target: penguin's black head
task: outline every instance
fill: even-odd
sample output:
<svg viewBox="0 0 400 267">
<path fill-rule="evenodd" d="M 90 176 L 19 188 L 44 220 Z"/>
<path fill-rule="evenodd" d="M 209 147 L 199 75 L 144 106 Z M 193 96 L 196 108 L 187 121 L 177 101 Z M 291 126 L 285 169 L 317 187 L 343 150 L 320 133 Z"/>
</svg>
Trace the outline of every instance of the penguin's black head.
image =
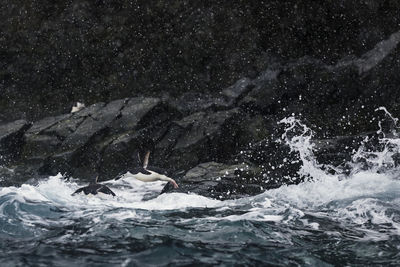
<svg viewBox="0 0 400 267">
<path fill-rule="evenodd" d="M 142 166 L 146 153 L 154 151 L 155 147 L 155 141 L 151 138 L 141 135 L 138 139 L 136 145 L 136 149 L 130 153 L 132 161 L 132 162 L 134 166 Z"/>
</svg>

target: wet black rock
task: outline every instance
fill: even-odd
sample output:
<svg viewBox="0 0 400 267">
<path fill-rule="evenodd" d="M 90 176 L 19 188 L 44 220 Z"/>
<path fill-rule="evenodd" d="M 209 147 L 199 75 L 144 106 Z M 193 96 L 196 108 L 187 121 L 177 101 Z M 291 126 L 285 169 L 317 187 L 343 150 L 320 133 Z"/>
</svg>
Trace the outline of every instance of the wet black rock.
<svg viewBox="0 0 400 267">
<path fill-rule="evenodd" d="M 298 173 L 302 165 L 299 152 L 292 151 L 282 138 L 285 126 L 276 122 L 293 115 L 307 125 L 315 134 L 315 157 L 321 164 L 339 166 L 348 160 L 365 133 L 376 132 L 384 105 L 396 117 L 400 117 L 400 63 L 400 32 L 389 25 L 384 34 L 375 29 L 370 35 L 356 27 L 340 36 L 342 44 L 320 27 L 315 32 L 323 32 L 330 38 L 314 41 L 323 47 L 332 49 L 328 58 L 316 57 L 322 53 L 315 51 L 304 52 L 305 44 L 318 49 L 311 39 L 299 42 L 299 48 L 293 42 L 296 38 L 262 37 L 256 45 L 257 56 L 269 46 L 261 43 L 269 38 L 276 42 L 269 45 L 277 48 L 295 48 L 272 60 L 267 54 L 256 69 L 241 64 L 238 71 L 231 68 L 236 56 L 233 47 L 241 42 L 216 44 L 220 48 L 210 51 L 201 46 L 197 49 L 183 50 L 182 45 L 192 44 L 190 39 L 174 39 L 174 45 L 160 62 L 148 54 L 144 55 L 146 70 L 133 80 L 118 79 L 119 75 L 126 75 L 115 64 L 105 65 L 104 74 L 94 77 L 93 89 L 87 90 L 86 82 L 67 87 L 64 81 L 84 79 L 85 75 L 67 72 L 59 86 L 49 96 L 45 88 L 42 97 L 48 96 L 48 103 L 43 99 L 32 99 L 35 104 L 44 102 L 50 113 L 59 114 L 49 106 L 65 101 L 69 106 L 59 108 L 67 113 L 78 95 L 93 104 L 77 112 L 46 117 L 31 124 L 22 120 L 0 126 L 1 182 L 19 184 L 33 177 L 44 176 L 60 172 L 89 181 L 98 173 L 101 180 L 109 179 L 139 163 L 137 155 L 151 149 L 151 164 L 168 169 L 176 176 L 181 186 L 179 190 L 223 199 L 255 194 L 263 189 L 274 188 L 283 184 L 297 184 L 309 178 Z M 99 61 L 121 58 L 121 62 L 133 62 L 125 54 L 138 53 L 143 44 L 133 48 L 127 39 L 125 45 L 121 45 L 116 56 L 101 57 Z M 322 16 L 331 21 L 332 16 L 325 7 L 300 1 L 298 6 L 319 7 L 309 14 L 300 13 L 313 21 L 318 19 L 310 16 L 321 11 Z M 376 11 L 376 5 L 366 7 L 362 4 L 359 13 L 353 14 L 346 10 L 344 17 L 355 19 L 364 14 L 369 18 L 371 9 Z M 368 45 L 353 48 L 348 38 L 357 31 L 359 40 L 368 40 Z M 205 67 L 204 72 L 193 68 L 191 52 L 198 53 L 198 64 Z M 203 9 L 213 10 L 198 3 L 200 10 L 187 15 L 203 19 Z M 172 62 L 175 72 L 165 63 L 171 54 L 184 62 Z M 13 86 L 11 79 L 6 79 L 0 86 L 6 86 L 9 95 Z M 263 34 L 268 34 L 268 24 L 256 25 Z M 76 6 L 91 14 L 90 3 Z M 193 36 L 202 36 L 208 32 L 201 27 Z M 280 6 L 271 2 L 271 17 Z M 158 42 L 157 52 L 171 44 Z M 74 92 L 69 96 L 61 94 L 66 87 Z M 0 105 L 8 106 L 6 98 L 0 98 Z M 139 65 L 128 71 L 134 77 Z M 354 5 L 343 2 L 343 6 L 355 9 Z M 22 94 L 21 101 L 22 105 L 29 94 Z M 217 57 L 222 61 L 211 63 L 213 56 Z M 302 17 L 298 17 L 300 25 L 306 24 Z M 265 14 L 259 21 L 269 22 Z M 192 81 L 182 74 L 197 77 Z M 37 112 L 31 117 L 44 117 Z M 100 82 L 99 78 L 108 80 L 107 84 Z M 373 28 L 372 18 L 367 28 Z M 103 56 L 101 45 L 97 53 Z M 51 99 L 59 93 L 59 100 Z M 206 20 L 214 17 L 207 13 Z M 16 114 L 25 112 L 22 107 Z M 390 124 L 380 125 L 390 129 Z M 182 50 L 183 55 L 173 53 Z M 284 19 L 278 23 L 286 25 Z M 18 65 L 22 62 L 10 60 Z M 21 83 L 22 92 L 26 84 Z M 164 191 L 172 190 L 167 186 Z M 341 6 L 333 10 L 342 10 Z M 330 42 L 337 43 L 336 48 Z"/>
<path fill-rule="evenodd" d="M 21 149 L 24 143 L 24 139 L 23 136 L 31 124 L 24 120 L 17 120 L 17 121 L 5 124 L 0 126 L 0 164 L 9 164 L 18 159 L 21 155 Z"/>
<path fill-rule="evenodd" d="M 272 65 L 258 77 L 247 82 L 253 86 L 252 90 L 246 94 L 240 102 L 241 107 L 249 110 L 282 117 L 294 115 L 305 120 L 309 126 L 313 128 L 321 138 L 351 135 L 372 131 L 376 128 L 376 124 L 370 121 L 378 115 L 375 110 L 381 106 L 389 108 L 396 117 L 400 115 L 398 104 L 400 97 L 398 86 L 400 66 L 399 61 L 399 54 L 400 32 L 394 32 L 386 39 L 379 42 L 370 50 L 358 57 L 340 59 L 337 64 L 330 65 L 320 60 L 306 57 L 283 64 Z"/>
<path fill-rule="evenodd" d="M 21 151 L 21 157 L 18 163 L 20 169 L 26 169 L 24 176 L 33 175 L 44 175 L 55 174 L 59 172 L 73 175 L 89 179 L 98 172 L 101 161 L 103 151 L 107 145 L 119 136 L 133 130 L 141 121 L 159 102 L 159 100 L 150 98 L 133 98 L 113 101 L 107 104 L 101 103 L 97 103 L 72 114 L 67 114 L 59 116 L 46 118 L 36 122 L 25 132 L 21 134 L 22 143 L 18 146 Z"/>
<path fill-rule="evenodd" d="M 321 139 L 313 140 L 313 151 L 315 156 L 319 163 L 336 167 L 346 167 L 345 165 L 350 162 L 353 154 L 355 154 L 362 144 L 363 139 L 364 141 L 367 137 L 371 138 L 375 133 L 364 133 L 359 135 L 353 136 L 338 136 L 334 138 L 326 139 Z"/>
<path fill-rule="evenodd" d="M 218 161 L 226 159 L 238 149 L 238 144 L 235 142 L 238 125 L 239 109 L 232 109 L 232 110 L 212 112 L 197 112 L 172 123 L 164 136 L 156 146 L 154 163 L 168 166 L 175 170 L 191 168 L 204 161 L 216 160 Z"/>
<path fill-rule="evenodd" d="M 178 97 L 166 97 L 166 101 L 168 105 L 175 109 L 179 112 L 184 116 L 186 116 L 196 112 L 205 111 L 224 110 L 230 108 L 232 108 L 224 98 L 210 94 L 196 93 L 189 92 L 185 93 Z"/>
<path fill-rule="evenodd" d="M 343 58 L 351 56 L 357 58 L 371 49 L 379 42 L 398 30 L 400 5 L 398 1 L 384 0 L 331 1 L 327 2 L 300 0 L 280 1 L 276 0 L 249 2 L 239 0 L 225 1 L 198 1 L 180 0 L 173 3 L 166 1 L 66 1 L 55 4 L 49 1 L 18 2 L 6 0 L 0 2 L 1 27 L 2 31 L 0 38 L 0 82 L 0 121 L 9 121 L 18 119 L 37 120 L 44 117 L 67 113 L 77 100 L 88 105 L 142 95 L 160 97 L 160 91 L 175 96 L 188 92 L 215 95 L 243 77 L 253 79 L 275 62 L 279 63 L 304 57 L 316 58 L 328 65 L 335 65 Z"/>
<path fill-rule="evenodd" d="M 167 184 L 161 193 L 170 192 L 182 192 L 203 195 L 217 199 L 225 200 L 226 199 L 235 199 L 241 197 L 258 194 L 262 192 L 269 187 L 265 185 L 263 178 L 257 176 L 261 173 L 257 168 L 244 164 L 229 165 L 215 162 L 205 162 L 189 170 L 183 177 L 176 179 L 176 180 L 180 187 L 177 189 L 173 189 L 171 185 Z"/>
</svg>

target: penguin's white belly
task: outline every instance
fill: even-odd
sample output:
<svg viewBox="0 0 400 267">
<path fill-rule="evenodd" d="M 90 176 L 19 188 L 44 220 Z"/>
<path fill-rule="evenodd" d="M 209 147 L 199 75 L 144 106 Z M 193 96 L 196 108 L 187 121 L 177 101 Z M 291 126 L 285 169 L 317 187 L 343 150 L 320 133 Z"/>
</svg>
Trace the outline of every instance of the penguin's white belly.
<svg viewBox="0 0 400 267">
<path fill-rule="evenodd" d="M 169 179 L 171 179 L 166 176 L 149 170 L 146 170 L 152 174 L 148 174 L 138 173 L 133 175 L 132 173 L 131 176 L 138 180 L 145 182 L 152 182 L 160 180 L 165 181 L 169 181 Z"/>
</svg>

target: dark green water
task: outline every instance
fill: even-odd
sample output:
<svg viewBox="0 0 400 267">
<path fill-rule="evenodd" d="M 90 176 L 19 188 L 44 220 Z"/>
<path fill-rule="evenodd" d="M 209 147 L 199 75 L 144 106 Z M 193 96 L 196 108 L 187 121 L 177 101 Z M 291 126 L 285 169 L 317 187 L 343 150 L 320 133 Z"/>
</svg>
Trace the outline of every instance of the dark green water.
<svg viewBox="0 0 400 267">
<path fill-rule="evenodd" d="M 324 181 L 285 187 L 253 197 L 230 201 L 218 201 L 194 195 L 180 194 L 166 194 L 147 201 L 141 200 L 144 194 L 158 191 L 163 186 L 159 183 L 142 185 L 139 181 L 122 181 L 118 184 L 112 184 L 119 197 L 89 197 L 82 195 L 75 198 L 69 195 L 78 186 L 74 183 L 65 182 L 61 176 L 52 177 L 36 186 L 25 185 L 20 188 L 0 188 L 0 246 L 2 266 L 137 266 L 166 265 L 299 265 L 303 266 L 354 265 L 397 265 L 400 261 L 400 182 L 386 175 L 364 172 L 341 182 L 335 177 L 325 177 Z"/>
<path fill-rule="evenodd" d="M 220 201 L 196 195 L 179 193 L 159 194 L 163 186 L 162 182 L 144 183 L 127 177 L 107 184 L 118 196 L 70 196 L 80 185 L 73 181 L 67 181 L 60 175 L 43 180 L 36 184 L 25 184 L 20 187 L 0 187 L 0 266 L 184 266 L 191 265 L 244 266 L 400 266 L 400 170 L 393 161 L 393 155 L 400 152 L 399 137 L 382 138 L 380 149 L 370 151 L 361 146 L 347 165 L 352 167 L 349 174 L 327 174 L 316 161 L 312 152 L 311 135 L 306 127 L 291 117 L 284 122 L 289 124 L 288 131 L 297 123 L 303 132 L 286 141 L 291 148 L 299 153 L 299 158 L 303 163 L 299 173 L 313 178 L 313 182 L 305 182 L 268 191 L 256 196 L 236 200 Z"/>
</svg>

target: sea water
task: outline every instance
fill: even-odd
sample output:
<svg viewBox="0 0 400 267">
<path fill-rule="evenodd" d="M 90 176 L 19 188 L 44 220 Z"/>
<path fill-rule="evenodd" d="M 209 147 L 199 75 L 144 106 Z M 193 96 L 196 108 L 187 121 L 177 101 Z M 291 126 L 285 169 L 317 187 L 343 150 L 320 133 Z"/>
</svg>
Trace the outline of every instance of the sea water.
<svg viewBox="0 0 400 267">
<path fill-rule="evenodd" d="M 366 138 L 354 152 L 345 172 L 334 166 L 334 174 L 318 163 L 313 153 L 313 132 L 293 116 L 280 121 L 287 129 L 278 141 L 285 142 L 298 154 L 302 164 L 299 175 L 308 181 L 295 185 L 290 185 L 267 191 L 259 195 L 233 200 L 220 201 L 193 194 L 176 193 L 158 194 L 164 186 L 163 182 L 145 183 L 127 178 L 105 183 L 116 193 L 117 197 L 105 195 L 88 196 L 84 195 L 70 196 L 81 184 L 78 180 L 66 179 L 62 175 L 52 176 L 35 184 L 25 184 L 20 187 L 0 187 L 0 266 L 106 266 L 225 265 L 324 266 L 367 265 L 398 266 L 400 262 L 400 171 L 392 157 L 400 151 L 400 139 L 397 135 L 397 121 L 392 117 L 395 126 L 389 134 L 378 129 L 379 146 L 371 150 Z"/>
</svg>

